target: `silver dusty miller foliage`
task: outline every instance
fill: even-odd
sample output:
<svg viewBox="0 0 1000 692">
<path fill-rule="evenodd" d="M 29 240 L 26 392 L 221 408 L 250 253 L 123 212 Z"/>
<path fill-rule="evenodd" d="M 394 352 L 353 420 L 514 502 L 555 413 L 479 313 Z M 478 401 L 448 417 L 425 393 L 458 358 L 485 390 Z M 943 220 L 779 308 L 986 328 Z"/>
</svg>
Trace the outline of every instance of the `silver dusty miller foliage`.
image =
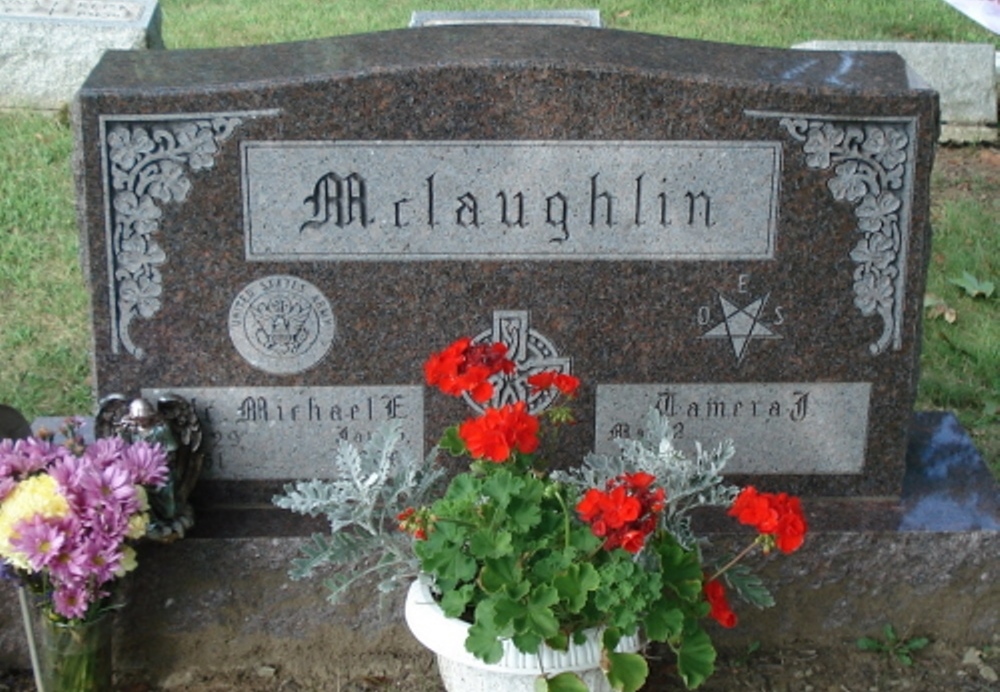
<svg viewBox="0 0 1000 692">
<path fill-rule="evenodd" d="M 363 449 L 341 440 L 332 459 L 336 477 L 332 480 L 309 480 L 286 484 L 284 495 L 274 496 L 273 501 L 278 507 L 309 516 L 326 516 L 330 527 L 329 534 L 315 533 L 303 546 L 300 557 L 293 560 L 290 576 L 294 579 L 309 578 L 320 568 L 331 568 L 331 576 L 324 582 L 330 591 L 329 600 L 335 604 L 355 582 L 377 578 L 380 593 L 389 593 L 398 585 L 411 582 L 420 569 L 408 533 L 398 530 L 396 516 L 408 507 L 424 504 L 444 472 L 442 465 L 434 463 L 437 451 L 433 449 L 425 462 L 402 443 L 402 431 L 397 421 L 391 421 L 377 429 Z"/>
<path fill-rule="evenodd" d="M 690 526 L 690 511 L 698 507 L 709 506 L 730 507 L 740 488 L 725 484 L 721 474 L 726 464 L 736 453 L 731 440 L 725 440 L 710 450 L 703 448 L 700 442 L 696 442 L 696 455 L 691 459 L 674 446 L 674 435 L 669 420 L 654 408 L 647 413 L 638 437 L 634 439 L 618 439 L 619 454 L 613 455 L 588 454 L 580 468 L 552 473 L 554 478 L 584 488 L 601 487 L 607 479 L 626 473 L 645 472 L 656 477 L 658 485 L 666 490 L 666 527 L 685 549 L 693 549 L 697 540 Z"/>
</svg>

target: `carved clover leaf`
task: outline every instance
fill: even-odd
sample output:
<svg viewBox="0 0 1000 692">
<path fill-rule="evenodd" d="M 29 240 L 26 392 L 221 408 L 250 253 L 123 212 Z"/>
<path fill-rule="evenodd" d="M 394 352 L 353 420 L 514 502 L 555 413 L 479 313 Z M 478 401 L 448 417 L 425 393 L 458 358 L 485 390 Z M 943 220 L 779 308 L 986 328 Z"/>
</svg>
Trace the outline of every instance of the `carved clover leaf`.
<svg viewBox="0 0 1000 692">
<path fill-rule="evenodd" d="M 214 158 L 218 151 L 218 146 L 215 139 L 215 134 L 209 122 L 205 121 L 186 122 L 175 130 L 177 145 L 188 153 L 188 162 L 192 170 L 200 170 L 210 168 L 214 165 Z"/>
<path fill-rule="evenodd" d="M 836 176 L 828 182 L 828 186 L 836 199 L 843 199 L 854 202 L 864 197 L 869 191 L 871 184 L 869 180 L 870 172 L 867 167 L 859 165 L 856 160 L 849 160 L 837 166 L 835 170 Z"/>
<path fill-rule="evenodd" d="M 163 264 L 166 260 L 165 252 L 153 241 L 141 235 L 136 235 L 121 242 L 117 255 L 119 268 L 133 275 L 140 271 L 146 265 Z"/>
<path fill-rule="evenodd" d="M 861 266 L 857 271 L 854 285 L 855 295 L 854 303 L 864 316 L 870 316 L 892 303 L 893 289 L 890 274 L 872 270 L 866 266 Z"/>
<path fill-rule="evenodd" d="M 906 158 L 906 148 L 909 141 L 907 136 L 900 130 L 896 128 L 887 129 L 882 127 L 870 126 L 866 129 L 867 136 L 862 146 L 862 150 L 870 155 L 888 171 L 893 169 L 905 162 Z"/>
<path fill-rule="evenodd" d="M 147 318 L 154 316 L 159 311 L 161 303 L 159 298 L 162 293 L 162 289 L 157 272 L 142 272 L 130 278 L 124 278 L 119 285 L 120 304 L 124 308 L 134 307 L 140 316 Z"/>
<path fill-rule="evenodd" d="M 186 176 L 183 166 L 174 161 L 166 160 L 159 164 L 159 175 L 154 176 L 148 188 L 148 194 L 164 202 L 175 201 L 179 202 L 184 201 L 191 187 L 191 183 Z"/>
<path fill-rule="evenodd" d="M 124 191 L 114 195 L 113 206 L 122 224 L 124 234 L 130 235 L 134 234 L 147 235 L 156 231 L 158 227 L 158 220 L 163 214 L 151 198 L 147 196 L 140 198 L 132 192 Z"/>
<path fill-rule="evenodd" d="M 806 160 L 808 166 L 815 168 L 824 169 L 830 166 L 832 155 L 839 152 L 844 140 L 844 131 L 830 123 L 825 123 L 820 127 L 811 127 L 806 141 L 803 148 L 807 155 Z"/>
<path fill-rule="evenodd" d="M 858 264 L 870 266 L 880 270 L 884 270 L 891 265 L 896 256 L 893 239 L 885 234 L 874 233 L 861 240 L 850 254 L 851 258 Z"/>
<path fill-rule="evenodd" d="M 901 206 L 901 202 L 897 196 L 891 193 L 885 193 L 878 195 L 866 195 L 856 209 L 856 214 L 858 218 L 858 227 L 862 230 L 870 232 L 880 231 L 889 219 Z"/>
<path fill-rule="evenodd" d="M 109 159 L 118 166 L 127 171 L 131 170 L 139 160 L 154 151 L 157 147 L 156 143 L 144 128 L 138 127 L 131 130 L 123 125 L 112 128 L 108 135 Z"/>
</svg>

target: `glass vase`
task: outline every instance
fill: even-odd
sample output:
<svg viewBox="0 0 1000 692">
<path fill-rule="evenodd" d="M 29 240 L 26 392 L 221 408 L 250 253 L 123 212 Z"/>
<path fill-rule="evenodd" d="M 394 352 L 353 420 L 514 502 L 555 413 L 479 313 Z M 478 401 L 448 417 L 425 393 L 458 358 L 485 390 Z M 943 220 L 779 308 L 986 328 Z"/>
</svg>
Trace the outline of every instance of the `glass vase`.
<svg viewBox="0 0 1000 692">
<path fill-rule="evenodd" d="M 80 623 L 58 623 L 43 615 L 39 619 L 40 638 L 39 655 L 39 676 L 45 692 L 109 692 L 112 688 L 112 628 L 113 618 L 109 615 L 102 616 L 93 621 Z"/>
</svg>

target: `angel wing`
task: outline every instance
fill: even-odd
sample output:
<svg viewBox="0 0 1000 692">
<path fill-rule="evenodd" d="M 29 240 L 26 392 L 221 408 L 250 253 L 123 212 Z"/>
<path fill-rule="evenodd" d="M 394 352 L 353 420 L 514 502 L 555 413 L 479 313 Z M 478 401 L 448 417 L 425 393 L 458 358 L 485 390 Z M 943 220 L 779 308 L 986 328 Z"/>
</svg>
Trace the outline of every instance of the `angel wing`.
<svg viewBox="0 0 1000 692">
<path fill-rule="evenodd" d="M 172 464 L 175 481 L 175 496 L 181 506 L 186 503 L 201 473 L 204 462 L 203 435 L 201 423 L 192 404 L 187 399 L 171 393 L 167 393 L 157 398 L 156 410 L 169 426 L 178 444 Z"/>
<path fill-rule="evenodd" d="M 122 428 L 122 421 L 128 414 L 130 400 L 120 393 L 113 393 L 99 400 L 98 411 L 94 423 L 94 433 L 96 438 L 102 438 L 119 435 Z"/>
</svg>

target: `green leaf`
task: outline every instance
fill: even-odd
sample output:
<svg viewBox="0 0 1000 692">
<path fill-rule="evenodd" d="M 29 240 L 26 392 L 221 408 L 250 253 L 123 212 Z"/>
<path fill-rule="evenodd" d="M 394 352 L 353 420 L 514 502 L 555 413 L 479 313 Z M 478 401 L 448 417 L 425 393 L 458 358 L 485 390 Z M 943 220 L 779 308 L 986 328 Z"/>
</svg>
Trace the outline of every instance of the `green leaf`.
<svg viewBox="0 0 1000 692">
<path fill-rule="evenodd" d="M 891 624 L 886 624 L 883 629 L 883 631 L 886 641 L 890 646 L 894 644 L 897 640 L 897 636 L 893 627 Z"/>
<path fill-rule="evenodd" d="M 662 540 L 657 543 L 658 553 L 661 559 L 665 585 L 673 589 L 681 599 L 692 602 L 701 600 L 702 590 L 702 567 L 696 552 L 686 550 L 673 540 Z"/>
<path fill-rule="evenodd" d="M 509 505 L 505 519 L 510 521 L 514 525 L 524 530 L 538 525 L 542 518 L 541 506 L 539 502 L 540 498 L 540 493 L 536 496 L 528 497 L 513 498 Z"/>
<path fill-rule="evenodd" d="M 524 479 L 515 476 L 509 471 L 505 469 L 499 469 L 483 483 L 483 494 L 492 500 L 492 504 L 496 511 L 504 510 L 510 503 L 512 498 L 521 492 L 524 485 Z"/>
<path fill-rule="evenodd" d="M 949 279 L 950 283 L 964 290 L 967 295 L 972 298 L 991 298 L 995 290 L 994 282 L 987 280 L 981 281 L 967 271 L 963 271 L 962 277 Z"/>
<path fill-rule="evenodd" d="M 690 689 L 698 687 L 715 671 L 716 652 L 709 636 L 700 625 L 694 624 L 690 631 L 685 632 L 681 645 L 677 653 L 678 671 L 686 685 Z"/>
<path fill-rule="evenodd" d="M 451 617 L 459 617 L 466 609 L 473 595 L 474 589 L 472 584 L 466 584 L 459 588 L 446 590 L 443 594 L 440 601 L 440 605 L 445 614 Z"/>
<path fill-rule="evenodd" d="M 885 648 L 883 643 L 870 637 L 862 637 L 857 640 L 856 644 L 858 649 L 866 651 L 880 651 Z"/>
<path fill-rule="evenodd" d="M 587 686 L 579 676 L 571 672 L 564 672 L 550 678 L 540 677 L 535 681 L 535 688 L 536 692 L 589 692 Z"/>
<path fill-rule="evenodd" d="M 454 425 L 449 427 L 445 430 L 439 443 L 439 447 L 453 456 L 462 456 L 467 450 L 466 444 L 459 435 L 458 425 Z"/>
<path fill-rule="evenodd" d="M 504 625 L 523 617 L 527 608 L 520 601 L 507 597 L 496 599 L 494 609 L 497 622 Z"/>
<path fill-rule="evenodd" d="M 461 549 L 465 539 L 464 531 L 453 523 L 441 521 L 437 523 L 434 531 L 430 533 L 426 540 L 415 542 L 414 550 L 421 559 L 421 565 L 424 571 L 436 575 L 441 581 L 455 583 L 469 581 L 475 578 L 477 571 L 476 561 Z"/>
<path fill-rule="evenodd" d="M 635 692 L 642 687 L 649 673 L 648 663 L 641 654 L 633 653 L 606 652 L 608 662 L 607 677 L 613 689 L 623 692 Z"/>
<path fill-rule="evenodd" d="M 761 609 L 774 606 L 776 601 L 761 579 L 745 564 L 736 564 L 725 573 L 725 580 L 732 590 L 736 593 L 745 601 Z"/>
<path fill-rule="evenodd" d="M 684 623 L 684 612 L 679 608 L 670 606 L 664 599 L 657 603 L 655 608 L 651 609 L 644 620 L 644 631 L 649 640 L 663 642 L 676 637 L 681 633 Z"/>
<path fill-rule="evenodd" d="M 569 566 L 564 573 L 554 578 L 553 583 L 559 594 L 561 600 L 569 611 L 573 613 L 579 612 L 587 603 L 589 592 L 597 589 L 600 584 L 600 575 L 591 563 L 577 563 Z"/>
<path fill-rule="evenodd" d="M 931 643 L 928 638 L 920 637 L 909 639 L 905 644 L 905 648 L 910 651 L 916 651 L 922 649 Z"/>
<path fill-rule="evenodd" d="M 503 656 L 503 647 L 498 637 L 495 629 L 487 626 L 477 618 L 477 622 L 470 626 L 465 644 L 465 648 L 478 658 L 487 663 L 497 663 Z"/>
<path fill-rule="evenodd" d="M 511 639 L 515 646 L 518 650 L 527 653 L 536 653 L 544 640 L 535 632 L 522 632 L 514 635 Z"/>
<path fill-rule="evenodd" d="M 559 630 L 559 622 L 551 608 L 547 607 L 540 607 L 530 606 L 527 612 L 527 619 L 530 624 L 531 630 L 539 633 L 540 637 L 543 639 L 555 636 Z"/>
<path fill-rule="evenodd" d="M 472 534 L 469 543 L 469 549 L 473 556 L 480 559 L 491 558 L 498 558 L 512 554 L 512 537 L 509 531 L 496 531 L 489 528 L 484 528 Z"/>
<path fill-rule="evenodd" d="M 517 561 L 515 557 L 509 556 L 501 559 L 488 559 L 484 561 L 484 565 L 480 572 L 479 583 L 482 589 L 487 593 L 497 593 L 506 589 L 510 595 L 510 588 L 521 582 L 521 574 L 517 566 Z"/>
</svg>

